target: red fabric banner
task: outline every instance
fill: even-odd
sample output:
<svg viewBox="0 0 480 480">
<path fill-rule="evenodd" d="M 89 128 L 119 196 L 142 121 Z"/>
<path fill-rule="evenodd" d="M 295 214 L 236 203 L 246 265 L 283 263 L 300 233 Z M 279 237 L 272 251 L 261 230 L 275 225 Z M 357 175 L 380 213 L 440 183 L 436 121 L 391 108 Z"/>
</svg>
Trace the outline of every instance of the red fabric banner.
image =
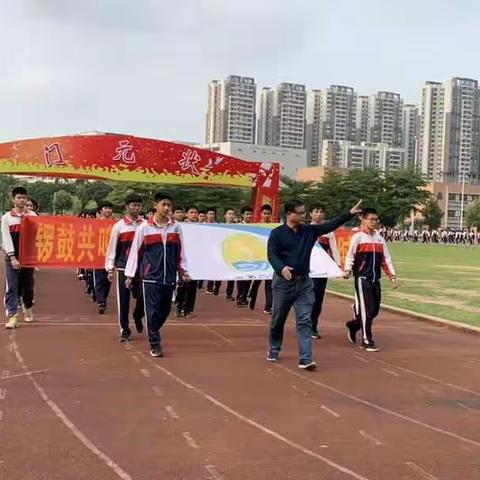
<svg viewBox="0 0 480 480">
<path fill-rule="evenodd" d="M 111 230 L 115 222 L 114 220 L 103 220 L 85 219 L 72 216 L 29 216 L 23 218 L 21 226 L 20 255 L 20 264 L 25 267 L 62 268 L 104 268 L 107 249 Z"/>
<path fill-rule="evenodd" d="M 339 267 L 343 268 L 345 264 L 345 258 L 349 248 L 351 238 L 354 232 L 353 228 L 338 228 L 334 234 L 335 238 L 336 246 L 338 253 Z"/>
</svg>

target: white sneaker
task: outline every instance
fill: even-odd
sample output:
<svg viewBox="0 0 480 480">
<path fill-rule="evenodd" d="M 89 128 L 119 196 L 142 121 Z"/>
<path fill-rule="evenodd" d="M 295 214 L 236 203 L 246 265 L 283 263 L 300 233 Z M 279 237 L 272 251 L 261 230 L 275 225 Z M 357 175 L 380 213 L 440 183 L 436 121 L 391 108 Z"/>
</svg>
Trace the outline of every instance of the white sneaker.
<svg viewBox="0 0 480 480">
<path fill-rule="evenodd" d="M 19 325 L 18 319 L 17 315 L 13 315 L 7 318 L 9 319 L 5 325 L 6 330 L 7 329 L 14 329 L 18 327 Z"/>
<path fill-rule="evenodd" d="M 34 321 L 33 312 L 32 308 L 24 308 L 23 312 L 24 314 L 24 321 L 28 323 L 30 323 Z"/>
</svg>

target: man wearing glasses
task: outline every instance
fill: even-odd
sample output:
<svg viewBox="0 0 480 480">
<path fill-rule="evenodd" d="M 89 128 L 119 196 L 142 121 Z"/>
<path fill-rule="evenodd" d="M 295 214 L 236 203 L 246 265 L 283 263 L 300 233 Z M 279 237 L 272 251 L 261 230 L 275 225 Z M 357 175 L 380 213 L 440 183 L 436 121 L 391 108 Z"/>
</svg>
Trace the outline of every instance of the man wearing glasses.
<svg viewBox="0 0 480 480">
<path fill-rule="evenodd" d="M 381 300 L 381 291 L 380 278 L 382 269 L 390 279 L 394 289 L 398 288 L 398 283 L 386 243 L 378 231 L 379 217 L 377 211 L 372 208 L 365 208 L 362 213 L 361 229 L 352 236 L 349 249 L 345 261 L 345 273 L 344 278 L 348 278 L 353 274 L 355 282 L 355 319 L 346 323 L 348 334 L 348 339 L 352 344 L 356 343 L 356 335 L 358 331 L 362 330 L 362 340 L 361 347 L 368 352 L 375 352 L 380 351 L 373 340 L 372 327 L 373 321 L 379 312 Z"/>
<path fill-rule="evenodd" d="M 299 368 L 307 370 L 314 370 L 316 365 L 312 358 L 312 331 L 311 314 L 314 301 L 313 282 L 309 276 L 310 270 L 310 258 L 312 249 L 319 236 L 329 233 L 348 221 L 353 216 L 360 212 L 360 200 L 355 206 L 331 220 L 318 224 L 305 225 L 306 208 L 302 201 L 294 200 L 285 204 L 286 223 L 272 230 L 268 242 L 268 259 L 274 270 L 272 285 L 273 289 L 273 312 L 269 335 L 269 349 L 266 361 L 277 362 L 282 345 L 284 328 L 290 310 L 293 306 L 295 311 L 299 353 Z"/>
</svg>

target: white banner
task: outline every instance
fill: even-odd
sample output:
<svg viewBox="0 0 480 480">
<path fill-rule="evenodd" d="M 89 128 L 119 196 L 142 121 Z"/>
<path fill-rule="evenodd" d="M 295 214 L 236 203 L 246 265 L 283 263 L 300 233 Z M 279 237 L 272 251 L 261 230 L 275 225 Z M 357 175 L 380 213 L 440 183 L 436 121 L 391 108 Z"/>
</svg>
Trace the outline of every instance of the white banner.
<svg viewBox="0 0 480 480">
<path fill-rule="evenodd" d="M 271 279 L 273 274 L 273 270 L 267 259 L 267 244 L 270 231 L 278 224 L 204 224 L 182 223 L 187 269 L 191 278 L 195 280 L 230 280 Z M 342 276 L 343 272 L 323 249 L 317 243 L 313 249 L 310 263 L 311 277 L 325 277 L 330 278 Z"/>
</svg>

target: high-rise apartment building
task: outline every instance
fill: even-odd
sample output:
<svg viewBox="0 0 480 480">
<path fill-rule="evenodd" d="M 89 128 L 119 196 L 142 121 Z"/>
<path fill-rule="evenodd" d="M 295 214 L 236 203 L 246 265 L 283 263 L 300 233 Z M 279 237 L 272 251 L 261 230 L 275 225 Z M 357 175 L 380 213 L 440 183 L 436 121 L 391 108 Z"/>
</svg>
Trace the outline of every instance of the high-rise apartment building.
<svg viewBox="0 0 480 480">
<path fill-rule="evenodd" d="M 303 85 L 288 83 L 282 83 L 275 88 L 269 89 L 263 89 L 260 98 L 258 127 L 260 132 L 258 139 L 258 144 L 277 146 L 288 148 L 296 148 L 303 149 L 305 141 L 305 118 L 306 96 L 305 86 Z"/>
<path fill-rule="evenodd" d="M 443 163 L 443 147 L 444 115 L 444 92 L 443 85 L 438 82 L 427 81 L 422 90 L 422 95 L 420 111 L 420 128 L 417 158 L 417 167 L 428 179 L 442 181 L 444 168 Z"/>
<path fill-rule="evenodd" d="M 320 123 L 322 90 L 312 90 L 307 93 L 306 108 L 306 120 L 305 141 L 305 145 L 307 152 L 307 164 L 310 166 L 319 164 L 321 143 L 320 139 L 321 121 Z"/>
<path fill-rule="evenodd" d="M 369 115 L 368 138 L 369 142 L 385 144 L 396 147 L 401 147 L 402 143 L 402 110 L 403 102 L 398 93 L 386 92 L 379 92 L 370 97 Z"/>
<path fill-rule="evenodd" d="M 431 181 L 460 181 L 464 179 L 470 180 L 479 176 L 480 137 L 480 93 L 477 80 L 462 78 L 454 78 L 443 83 L 433 82 L 427 82 L 422 90 L 422 97 L 418 154 L 418 167 Z"/>
<path fill-rule="evenodd" d="M 407 159 L 406 163 L 408 167 L 416 167 L 416 154 L 419 126 L 418 106 L 410 104 L 404 104 L 402 112 L 402 145 L 406 152 Z"/>
<path fill-rule="evenodd" d="M 206 120 L 206 143 L 225 142 L 230 141 L 248 143 L 255 143 L 256 117 L 256 86 L 254 78 L 231 75 L 225 80 L 221 81 L 213 80 L 209 85 L 208 102 Z"/>
<path fill-rule="evenodd" d="M 368 139 L 369 111 L 369 106 L 370 100 L 368 96 L 358 96 L 356 106 L 356 143 L 366 142 Z"/>
<path fill-rule="evenodd" d="M 460 181 L 464 177 L 478 177 L 480 148 L 479 139 L 479 106 L 479 90 L 477 80 L 462 78 L 454 78 L 444 83 L 444 123 L 443 146 L 444 165 L 449 179 Z"/>
<path fill-rule="evenodd" d="M 320 164 L 322 144 L 323 140 L 341 140 L 356 141 L 356 94 L 353 88 L 339 85 L 333 85 L 324 90 L 314 90 L 310 92 L 307 98 L 307 115 L 306 120 L 307 142 L 307 157 L 311 166 Z"/>
</svg>

